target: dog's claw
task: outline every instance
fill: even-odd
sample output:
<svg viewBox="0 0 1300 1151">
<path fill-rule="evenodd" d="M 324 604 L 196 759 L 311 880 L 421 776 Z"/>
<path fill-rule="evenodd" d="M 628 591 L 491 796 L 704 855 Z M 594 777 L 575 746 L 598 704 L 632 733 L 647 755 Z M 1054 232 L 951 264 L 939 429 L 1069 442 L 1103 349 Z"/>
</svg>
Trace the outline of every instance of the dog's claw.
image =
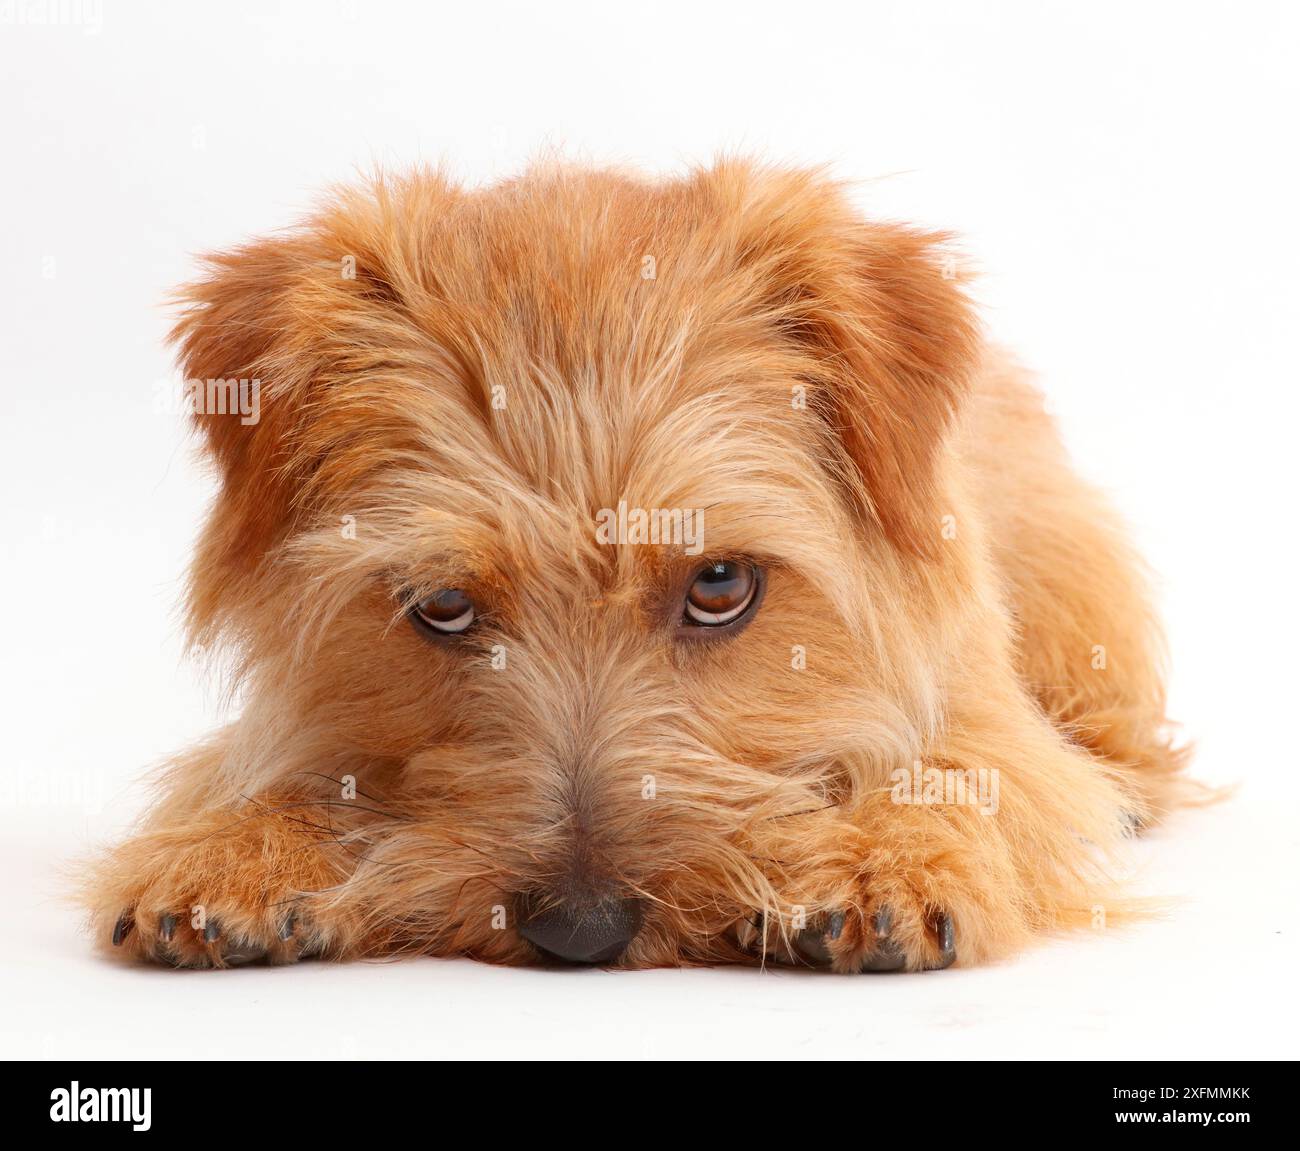
<svg viewBox="0 0 1300 1151">
<path fill-rule="evenodd" d="M 176 923 L 176 917 L 170 914 L 166 914 L 160 919 L 159 930 L 159 936 L 162 941 L 170 943 L 173 939 Z"/>
<path fill-rule="evenodd" d="M 205 943 L 215 943 L 220 937 L 220 927 L 216 920 L 208 920 L 203 931 L 203 939 Z"/>
<path fill-rule="evenodd" d="M 955 940 L 955 927 L 951 915 L 944 914 L 939 917 L 935 925 L 936 938 L 940 952 L 940 961 L 927 970 L 942 970 L 952 965 L 956 959 Z"/>
<path fill-rule="evenodd" d="M 877 946 L 874 952 L 864 959 L 860 968 L 861 972 L 891 972 L 903 969 L 906 964 L 906 956 L 890 935 L 893 925 L 893 913 L 891 908 L 883 906 L 874 914 L 872 926 L 877 942 Z"/>
<path fill-rule="evenodd" d="M 130 934 L 134 927 L 134 920 L 131 912 L 124 912 L 119 917 L 114 926 L 111 939 L 112 946 L 116 947 L 121 945 Z"/>
<path fill-rule="evenodd" d="M 287 941 L 293 937 L 295 931 L 296 921 L 296 914 L 290 913 L 285 919 L 282 924 L 278 934 L 281 941 Z"/>
<path fill-rule="evenodd" d="M 795 938 L 795 947 L 803 957 L 815 966 L 827 966 L 833 961 L 827 943 L 827 938 L 838 938 L 838 933 L 832 937 L 829 926 L 826 932 L 816 929 L 804 929 Z M 843 928 L 843 916 L 839 913 L 834 913 L 840 916 L 839 929 Z"/>
<path fill-rule="evenodd" d="M 879 943 L 875 952 L 864 961 L 861 970 L 865 972 L 890 972 L 902 970 L 906 965 L 906 956 L 892 938 L 893 910 L 886 906 L 879 909 L 873 920 L 873 927 Z M 942 970 L 952 965 L 956 958 L 954 921 L 951 915 L 943 913 L 931 925 L 940 954 L 939 962 L 927 966 L 923 970 Z"/>
</svg>

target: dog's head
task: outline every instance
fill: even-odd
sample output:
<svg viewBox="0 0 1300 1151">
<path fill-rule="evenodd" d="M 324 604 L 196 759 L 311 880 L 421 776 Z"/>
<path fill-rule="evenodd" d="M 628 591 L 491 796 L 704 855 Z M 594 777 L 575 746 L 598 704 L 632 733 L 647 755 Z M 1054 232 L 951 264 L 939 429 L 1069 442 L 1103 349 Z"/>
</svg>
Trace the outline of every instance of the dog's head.
<svg viewBox="0 0 1300 1151">
<path fill-rule="evenodd" d="M 351 775 L 361 796 L 329 808 L 346 831 L 321 847 L 351 852 L 370 910 L 362 928 L 395 932 L 428 949 L 520 963 L 545 953 L 638 965 L 739 956 L 735 925 L 797 890 L 816 897 L 816 862 L 789 858 L 798 827 L 911 758 L 937 708 L 935 678 L 964 561 L 946 538 L 945 432 L 963 393 L 976 342 L 968 309 L 930 234 L 860 220 L 838 188 L 811 174 L 724 163 L 680 181 L 652 185 L 610 173 L 547 169 L 484 191 L 464 192 L 430 172 L 342 194 L 297 231 L 213 258 L 206 278 L 189 289 L 176 336 L 221 487 L 196 559 L 190 605 L 195 638 L 233 644 L 242 659 L 249 709 L 227 773 L 241 790 L 293 776 L 326 788 Z M 257 402 L 221 411 L 235 380 Z"/>
</svg>

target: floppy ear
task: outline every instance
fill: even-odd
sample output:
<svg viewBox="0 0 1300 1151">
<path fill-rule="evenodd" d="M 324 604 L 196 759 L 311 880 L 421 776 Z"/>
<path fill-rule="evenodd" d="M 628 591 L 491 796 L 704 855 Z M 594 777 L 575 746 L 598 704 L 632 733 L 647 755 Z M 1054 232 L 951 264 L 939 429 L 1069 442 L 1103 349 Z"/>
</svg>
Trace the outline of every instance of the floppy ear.
<svg viewBox="0 0 1300 1151">
<path fill-rule="evenodd" d="M 948 426 L 966 392 L 978 345 L 977 327 L 968 302 L 940 247 L 948 237 L 890 224 L 863 222 L 836 185 L 809 172 L 775 170 L 734 163 L 721 165 L 708 176 L 736 216 L 737 259 L 765 294 L 779 330 L 810 353 L 814 402 L 828 424 L 839 447 L 839 471 L 855 504 L 901 551 L 926 558 L 938 555 L 943 508 L 938 490 L 937 461 Z"/>
<path fill-rule="evenodd" d="M 379 176 L 355 189 L 341 189 L 297 229 L 206 258 L 204 275 L 177 294 L 183 310 L 171 333 L 186 380 L 193 389 L 213 381 L 256 381 L 256 420 L 204 406 L 193 417 L 221 477 L 221 488 L 197 548 L 188 603 L 191 635 L 200 641 L 219 630 L 237 604 L 255 596 L 264 560 L 325 494 L 331 474 L 322 464 L 336 454 L 357 451 L 357 377 L 390 369 L 391 352 L 400 340 L 418 341 L 414 326 L 403 322 L 415 300 L 423 313 L 438 293 L 428 239 L 460 192 L 438 172 L 420 170 L 396 181 Z M 331 479 L 345 485 L 351 473 L 344 467 Z"/>
<path fill-rule="evenodd" d="M 302 346 L 302 319 L 297 297 L 304 284 L 321 277 L 322 251 L 299 238 L 263 240 L 205 259 L 205 275 L 176 294 L 184 308 L 171 333 L 190 399 L 193 421 L 220 473 L 220 488 L 195 556 L 190 603 L 191 621 L 197 633 L 219 613 L 221 599 L 240 596 L 240 581 L 251 576 L 266 553 L 288 528 L 296 486 L 295 461 L 289 449 L 312 372 L 312 356 Z M 229 399 L 237 395 L 244 403 L 232 406 Z"/>
</svg>

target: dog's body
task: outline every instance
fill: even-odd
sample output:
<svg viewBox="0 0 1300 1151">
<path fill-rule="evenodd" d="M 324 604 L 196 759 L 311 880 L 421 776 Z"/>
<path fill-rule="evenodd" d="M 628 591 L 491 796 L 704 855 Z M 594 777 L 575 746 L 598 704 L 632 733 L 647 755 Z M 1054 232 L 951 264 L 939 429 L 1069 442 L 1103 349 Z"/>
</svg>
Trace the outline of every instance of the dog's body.
<svg viewBox="0 0 1300 1151">
<path fill-rule="evenodd" d="M 188 378 L 261 380 L 261 419 L 199 414 L 223 486 L 196 559 L 190 606 L 194 638 L 237 651 L 247 700 L 241 719 L 166 771 L 164 796 L 139 834 L 103 859 L 88 888 L 97 932 L 129 954 L 193 966 L 416 951 L 515 963 L 554 958 L 635 966 L 777 959 L 859 970 L 937 967 L 1007 955 L 1035 932 L 1115 915 L 1106 859 L 1125 832 L 1176 802 L 1182 757 L 1166 735 L 1159 635 L 1136 559 L 1105 502 L 1071 473 L 1037 392 L 1004 357 L 984 346 L 935 236 L 859 221 L 836 188 L 812 176 L 730 163 L 656 186 L 608 173 L 548 171 L 471 194 L 428 174 L 344 196 L 300 231 L 217 258 L 177 329 Z M 698 512 L 702 547 L 623 531 L 640 514 L 666 530 Z M 601 533 L 616 508 L 621 535 Z"/>
</svg>

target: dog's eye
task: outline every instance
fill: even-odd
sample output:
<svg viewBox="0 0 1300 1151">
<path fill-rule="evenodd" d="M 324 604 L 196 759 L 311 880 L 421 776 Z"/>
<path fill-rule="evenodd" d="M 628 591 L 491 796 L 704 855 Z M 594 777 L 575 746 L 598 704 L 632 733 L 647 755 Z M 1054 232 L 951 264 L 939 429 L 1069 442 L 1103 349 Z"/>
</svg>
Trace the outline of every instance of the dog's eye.
<svg viewBox="0 0 1300 1151">
<path fill-rule="evenodd" d="M 684 623 L 704 627 L 721 627 L 735 622 L 745 615 L 755 603 L 759 585 L 759 573 L 752 564 L 733 561 L 718 561 L 710 564 L 697 575 L 687 594 Z"/>
<path fill-rule="evenodd" d="M 474 621 L 476 613 L 474 604 L 467 594 L 459 589 L 440 589 L 440 590 L 416 603 L 410 610 L 410 616 L 417 625 L 438 635 L 457 635 L 467 630 Z"/>
</svg>

